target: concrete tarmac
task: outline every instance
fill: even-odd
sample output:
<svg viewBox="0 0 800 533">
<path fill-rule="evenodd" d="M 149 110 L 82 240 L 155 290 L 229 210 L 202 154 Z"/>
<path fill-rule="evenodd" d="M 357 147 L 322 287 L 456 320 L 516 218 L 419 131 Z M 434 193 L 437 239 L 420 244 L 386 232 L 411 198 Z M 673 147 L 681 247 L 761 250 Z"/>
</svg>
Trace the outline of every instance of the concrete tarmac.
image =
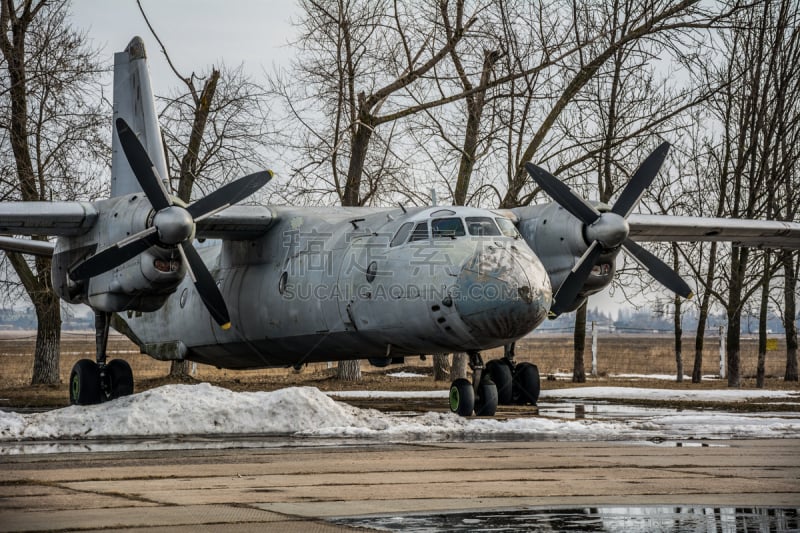
<svg viewBox="0 0 800 533">
<path fill-rule="evenodd" d="M 511 442 L 388 444 L 359 443 L 337 446 L 308 444 L 249 449 L 148 451 L 0 456 L 0 531 L 88 530 L 159 531 L 181 532 L 225 529 L 226 533 L 255 530 L 306 531 L 340 531 L 347 528 L 326 521 L 335 517 L 549 506 L 646 505 L 685 505 L 715 507 L 800 507 L 800 439 L 707 441 L 708 446 L 695 442 L 674 443 L 566 442 Z"/>
</svg>

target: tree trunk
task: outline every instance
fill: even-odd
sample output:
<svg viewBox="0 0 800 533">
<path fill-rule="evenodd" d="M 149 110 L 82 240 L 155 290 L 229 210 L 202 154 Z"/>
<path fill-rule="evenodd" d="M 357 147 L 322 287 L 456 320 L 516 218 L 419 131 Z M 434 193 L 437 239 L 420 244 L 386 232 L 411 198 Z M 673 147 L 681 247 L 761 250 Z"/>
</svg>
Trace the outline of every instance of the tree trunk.
<svg viewBox="0 0 800 533">
<path fill-rule="evenodd" d="M 345 360 L 343 361 L 339 361 L 337 368 L 336 379 L 344 381 L 360 381 L 361 377 L 360 360 Z"/>
<path fill-rule="evenodd" d="M 574 361 L 572 382 L 579 383 L 585 383 L 586 379 L 584 361 L 584 355 L 586 331 L 586 323 L 588 299 L 586 299 L 576 311 L 574 334 Z"/>
<path fill-rule="evenodd" d="M 798 335 L 795 320 L 797 315 L 796 306 L 798 275 L 794 265 L 793 251 L 789 250 L 783 250 L 781 259 L 784 272 L 784 326 L 785 330 L 787 355 L 785 375 L 784 380 L 798 382 Z"/>
<path fill-rule="evenodd" d="M 450 372 L 451 380 L 462 379 L 467 379 L 468 358 L 467 354 L 463 352 L 453 353 L 453 359 Z"/>
<path fill-rule="evenodd" d="M 181 380 L 187 380 L 189 377 L 189 369 L 190 363 L 186 360 L 173 360 L 170 365 L 169 378 Z"/>
<path fill-rule="evenodd" d="M 31 384 L 60 384 L 60 330 L 61 326 L 60 303 L 59 298 L 50 290 L 39 293 L 33 300 L 34 306 L 38 321 L 33 370 Z"/>
<path fill-rule="evenodd" d="M 741 378 L 740 371 L 740 338 L 742 307 L 743 302 L 741 300 L 745 271 L 749 255 L 749 249 L 734 247 L 732 253 L 731 278 L 730 282 L 728 303 L 726 311 L 728 323 L 726 343 L 726 353 L 728 380 L 728 387 L 739 387 Z"/>
<path fill-rule="evenodd" d="M 682 340 L 682 302 L 680 296 L 675 295 L 674 300 L 674 342 L 676 365 L 676 381 L 679 383 L 683 382 Z M 673 259 L 673 270 L 678 273 L 679 261 L 679 252 L 676 243 L 672 243 Z"/>
<path fill-rule="evenodd" d="M 682 304 L 681 304 L 680 296 L 675 295 L 674 308 L 675 313 L 674 322 L 674 342 L 676 366 L 676 381 L 679 383 L 683 382 L 683 373 L 684 375 L 682 356 L 682 327 L 681 310 Z"/>
<path fill-rule="evenodd" d="M 451 366 L 450 367 L 449 354 L 435 354 L 433 357 L 433 373 L 434 381 L 445 381 L 449 379 Z"/>
<path fill-rule="evenodd" d="M 704 290 L 699 311 L 698 324 L 695 339 L 695 354 L 692 377 L 692 383 L 700 383 L 702 379 L 702 367 L 705 329 L 707 324 L 711 298 L 711 290 L 714 277 L 716 263 L 717 243 L 712 241 L 710 248 L 708 270 L 705 277 Z"/>
<path fill-rule="evenodd" d="M 767 345 L 767 312 L 769 292 L 770 266 L 770 254 L 769 250 L 765 250 L 764 254 L 764 271 L 762 279 L 762 288 L 759 312 L 759 330 L 758 347 L 757 370 L 757 388 L 763 388 L 765 379 L 765 368 Z"/>
<path fill-rule="evenodd" d="M 361 123 L 356 126 L 356 131 L 352 138 L 351 147 L 351 155 L 348 170 L 345 188 L 342 195 L 342 206 L 359 206 L 361 201 L 360 196 L 360 188 L 364 165 L 370 140 L 373 131 L 373 127 L 369 122 L 371 117 L 365 112 L 361 112 L 360 117 Z"/>
<path fill-rule="evenodd" d="M 193 122 L 186 153 L 181 160 L 178 188 L 178 196 L 183 201 L 189 203 L 191 199 L 191 195 L 197 172 L 197 166 L 200 155 L 201 145 L 220 75 L 220 71 L 213 68 L 211 74 L 204 84 L 203 88 L 195 103 Z M 163 180 L 169 177 L 162 177 Z"/>
</svg>

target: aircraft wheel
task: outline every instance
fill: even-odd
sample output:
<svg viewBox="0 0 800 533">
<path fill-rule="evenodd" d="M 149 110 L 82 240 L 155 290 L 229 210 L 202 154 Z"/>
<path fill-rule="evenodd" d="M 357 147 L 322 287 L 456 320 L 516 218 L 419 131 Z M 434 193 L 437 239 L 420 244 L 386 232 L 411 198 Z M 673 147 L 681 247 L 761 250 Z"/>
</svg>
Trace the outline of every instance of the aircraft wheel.
<svg viewBox="0 0 800 533">
<path fill-rule="evenodd" d="M 133 394 L 134 386 L 132 371 L 128 362 L 123 359 L 114 359 L 109 362 L 106 367 L 106 372 L 110 381 L 111 399 L 117 398 Z"/>
<path fill-rule="evenodd" d="M 485 370 L 489 375 L 491 379 L 496 385 L 498 400 L 498 405 L 510 405 L 513 403 L 512 388 L 512 370 L 508 363 L 502 360 L 492 360 L 487 363 Z"/>
<path fill-rule="evenodd" d="M 523 405 L 530 404 L 536 406 L 540 392 L 540 380 L 538 367 L 530 363 L 517 363 L 514 373 L 513 386 L 513 394 L 514 402 L 519 405 Z"/>
<path fill-rule="evenodd" d="M 70 375 L 70 403 L 74 405 L 87 405 L 100 403 L 101 399 L 99 370 L 97 365 L 94 361 L 87 359 L 81 359 L 74 365 Z"/>
<path fill-rule="evenodd" d="M 493 416 L 496 412 L 498 404 L 498 389 L 494 382 L 491 379 L 483 378 L 480 383 L 475 401 L 475 414 L 478 416 Z"/>
<path fill-rule="evenodd" d="M 471 416 L 475 406 L 475 395 L 472 384 L 466 379 L 460 378 L 451 383 L 449 399 L 451 411 L 461 416 Z"/>
</svg>

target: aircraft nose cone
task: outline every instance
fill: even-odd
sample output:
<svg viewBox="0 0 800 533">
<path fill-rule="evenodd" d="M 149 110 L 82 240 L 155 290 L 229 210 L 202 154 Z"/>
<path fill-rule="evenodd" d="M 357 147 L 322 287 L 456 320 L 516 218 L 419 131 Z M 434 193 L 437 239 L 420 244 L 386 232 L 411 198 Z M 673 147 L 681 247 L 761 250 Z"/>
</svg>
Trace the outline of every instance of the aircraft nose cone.
<svg viewBox="0 0 800 533">
<path fill-rule="evenodd" d="M 543 321 L 546 315 L 551 293 L 548 278 L 541 264 L 530 258 L 501 247 L 492 246 L 478 252 L 466 263 L 459 275 L 456 282 L 458 297 L 454 299 L 457 311 L 475 339 L 485 344 L 515 339 L 526 334 Z"/>
</svg>

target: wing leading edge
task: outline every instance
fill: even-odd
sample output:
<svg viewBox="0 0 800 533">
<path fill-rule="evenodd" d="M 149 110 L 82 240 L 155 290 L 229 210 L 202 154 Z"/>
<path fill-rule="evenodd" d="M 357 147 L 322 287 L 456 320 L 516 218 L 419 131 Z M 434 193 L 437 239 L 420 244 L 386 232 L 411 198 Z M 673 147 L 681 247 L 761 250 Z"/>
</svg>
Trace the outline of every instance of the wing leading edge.
<svg viewBox="0 0 800 533">
<path fill-rule="evenodd" d="M 775 221 L 658 215 L 633 214 L 627 219 L 630 227 L 630 238 L 636 241 L 665 241 L 669 242 L 692 241 L 729 241 L 738 246 L 758 248 L 773 248 L 800 249 L 800 223 Z"/>
</svg>

